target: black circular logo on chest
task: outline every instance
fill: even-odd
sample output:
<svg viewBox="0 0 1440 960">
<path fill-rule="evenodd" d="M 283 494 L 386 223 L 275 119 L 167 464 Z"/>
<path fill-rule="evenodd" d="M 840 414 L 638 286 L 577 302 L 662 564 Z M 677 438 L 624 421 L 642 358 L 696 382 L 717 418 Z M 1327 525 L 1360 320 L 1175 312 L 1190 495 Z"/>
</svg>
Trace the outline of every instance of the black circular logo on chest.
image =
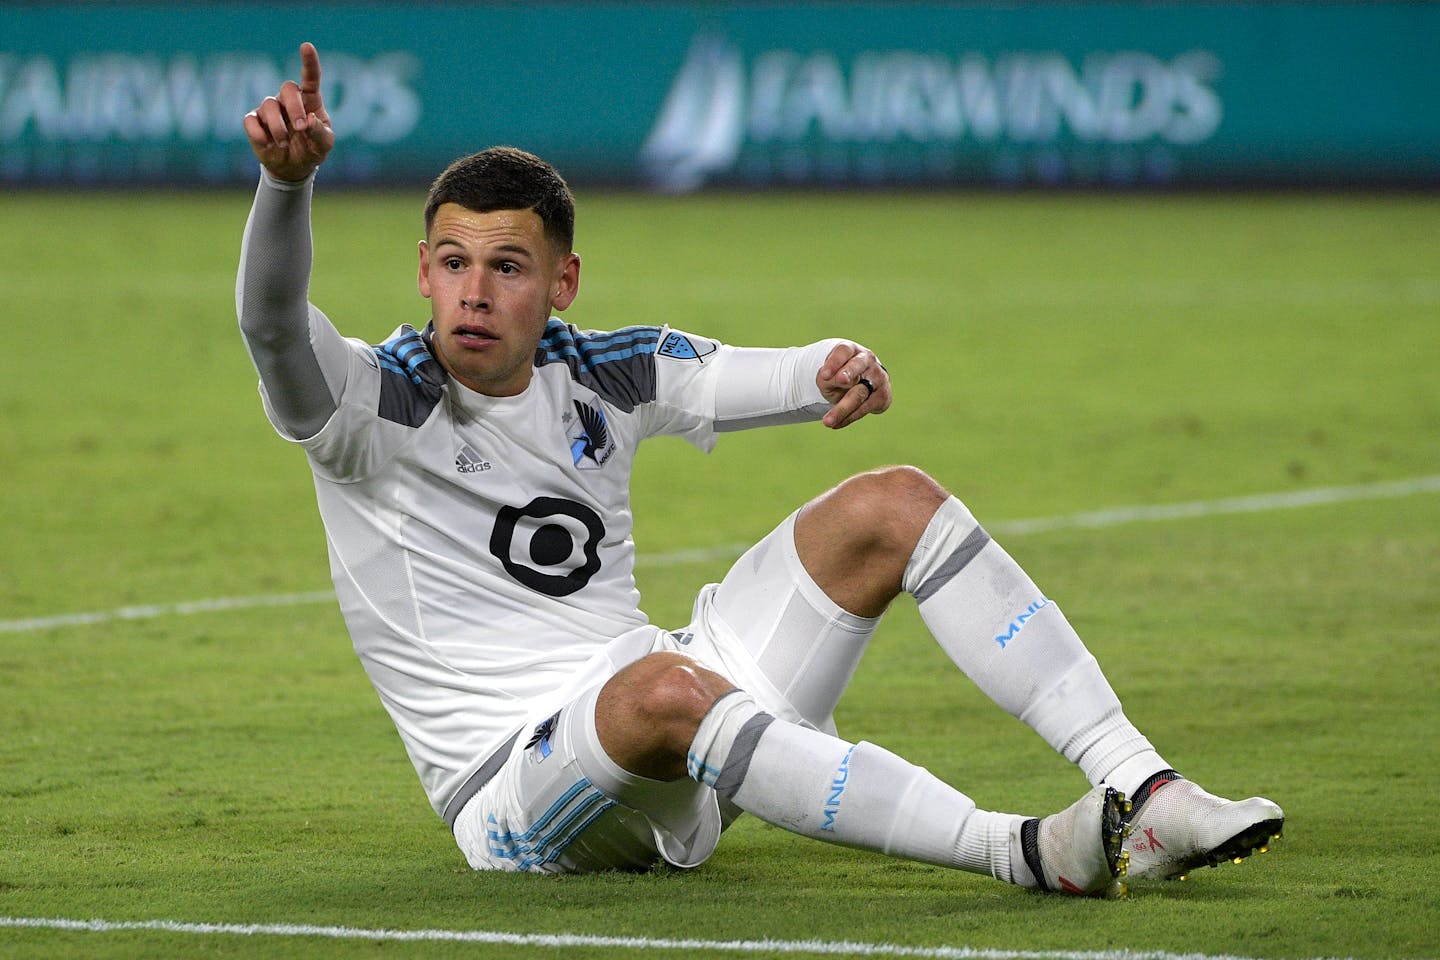
<svg viewBox="0 0 1440 960">
<path fill-rule="evenodd" d="M 537 529 L 532 537 L 530 545 L 530 557 L 539 566 L 553 566 L 567 560 L 573 550 L 573 542 L 570 532 L 564 527 L 558 524 L 548 524 Z"/>
<path fill-rule="evenodd" d="M 597 549 L 604 535 L 603 521 L 593 509 L 583 504 L 561 498 L 537 497 L 524 507 L 503 507 L 498 511 L 489 546 L 508 574 L 524 586 L 551 597 L 567 596 L 585 587 L 601 567 Z M 517 547 L 526 553 L 533 567 L 512 556 Z M 523 537 L 517 545 L 517 534 L 523 530 L 528 538 L 528 548 Z"/>
</svg>

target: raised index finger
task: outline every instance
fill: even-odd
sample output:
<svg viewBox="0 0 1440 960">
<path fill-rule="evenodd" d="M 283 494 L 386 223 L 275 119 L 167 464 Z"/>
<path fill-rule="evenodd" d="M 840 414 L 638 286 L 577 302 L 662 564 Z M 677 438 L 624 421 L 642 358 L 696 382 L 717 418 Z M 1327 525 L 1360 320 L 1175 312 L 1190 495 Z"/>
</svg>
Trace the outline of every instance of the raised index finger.
<svg viewBox="0 0 1440 960">
<path fill-rule="evenodd" d="M 300 46 L 301 66 L 301 75 L 300 88 L 302 96 L 302 102 L 307 113 L 323 114 L 323 103 L 320 92 L 321 68 L 318 52 L 312 43 L 306 42 Z"/>
</svg>

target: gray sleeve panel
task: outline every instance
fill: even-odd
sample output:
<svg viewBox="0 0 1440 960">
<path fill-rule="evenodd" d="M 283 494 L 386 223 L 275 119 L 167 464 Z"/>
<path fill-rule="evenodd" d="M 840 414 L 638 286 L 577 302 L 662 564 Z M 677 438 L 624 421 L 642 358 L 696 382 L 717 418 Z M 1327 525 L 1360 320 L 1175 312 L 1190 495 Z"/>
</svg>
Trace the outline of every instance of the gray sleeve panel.
<svg viewBox="0 0 1440 960">
<path fill-rule="evenodd" d="M 308 289 L 312 258 L 309 217 L 313 178 L 298 184 L 283 183 L 263 174 L 244 233 L 236 285 L 236 308 L 242 335 L 276 416 L 294 437 L 308 437 L 318 433 L 336 410 L 338 389 L 344 385 L 345 362 L 328 377 L 313 346 Z M 321 314 L 315 322 L 328 324 Z"/>
<path fill-rule="evenodd" d="M 722 433 L 746 430 L 764 427 L 811 423 L 821 418 L 830 410 L 832 405 L 827 402 L 767 415 L 744 418 L 737 418 L 715 421 L 715 430 Z"/>
</svg>

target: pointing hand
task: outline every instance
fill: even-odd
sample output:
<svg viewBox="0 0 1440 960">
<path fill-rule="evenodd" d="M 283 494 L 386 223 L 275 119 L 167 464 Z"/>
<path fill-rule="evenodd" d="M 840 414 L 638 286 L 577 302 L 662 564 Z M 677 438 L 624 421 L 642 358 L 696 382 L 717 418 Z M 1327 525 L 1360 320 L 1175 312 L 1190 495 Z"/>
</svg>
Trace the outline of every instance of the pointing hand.
<svg viewBox="0 0 1440 960">
<path fill-rule="evenodd" d="M 321 68 L 317 49 L 307 41 L 300 48 L 302 67 L 300 84 L 287 79 L 275 96 L 267 97 L 259 106 L 244 117 L 244 127 L 252 149 L 262 165 L 278 180 L 297 181 L 305 179 L 323 162 L 335 143 L 335 135 L 320 93 Z"/>
</svg>

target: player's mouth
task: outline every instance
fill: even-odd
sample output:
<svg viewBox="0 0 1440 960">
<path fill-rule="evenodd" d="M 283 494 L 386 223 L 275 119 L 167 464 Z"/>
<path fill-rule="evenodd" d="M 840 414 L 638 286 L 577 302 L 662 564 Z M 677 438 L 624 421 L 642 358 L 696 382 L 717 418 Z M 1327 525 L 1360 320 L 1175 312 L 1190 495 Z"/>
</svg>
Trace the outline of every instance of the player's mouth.
<svg viewBox="0 0 1440 960">
<path fill-rule="evenodd" d="M 495 334 L 482 326 L 473 324 L 463 324 L 452 330 L 452 338 L 458 345 L 470 348 L 483 348 L 491 344 L 498 342 L 500 338 Z"/>
</svg>

